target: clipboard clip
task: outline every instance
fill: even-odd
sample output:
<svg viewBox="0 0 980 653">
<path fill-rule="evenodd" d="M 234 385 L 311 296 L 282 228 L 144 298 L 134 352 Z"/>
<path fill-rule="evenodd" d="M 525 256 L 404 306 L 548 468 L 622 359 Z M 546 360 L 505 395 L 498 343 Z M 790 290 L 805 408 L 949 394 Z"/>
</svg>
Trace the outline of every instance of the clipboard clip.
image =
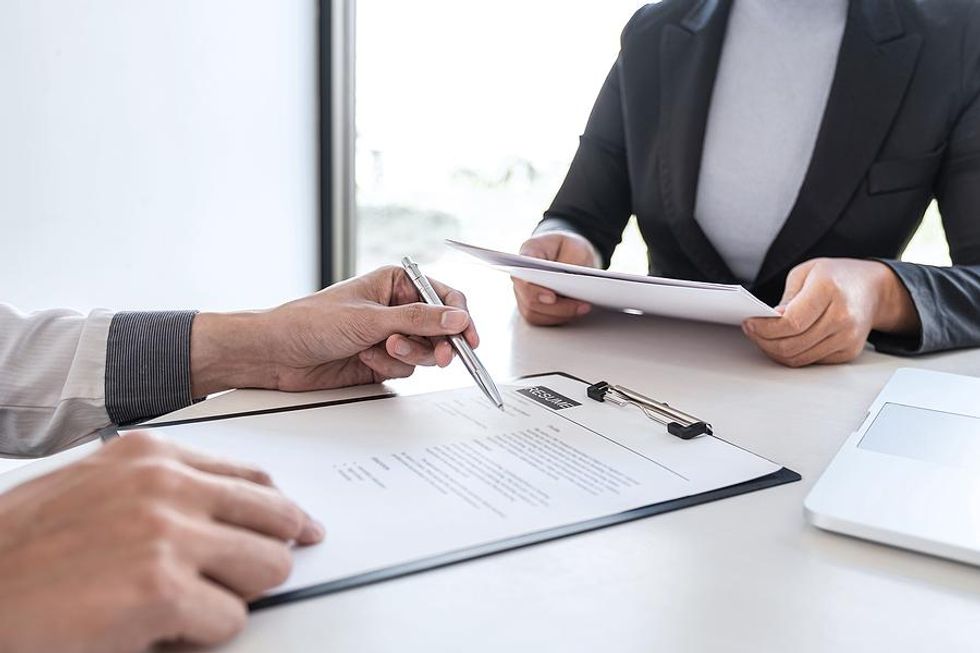
<svg viewBox="0 0 980 653">
<path fill-rule="evenodd" d="M 668 433 L 685 440 L 692 439 L 701 435 L 713 435 L 711 424 L 670 406 L 666 403 L 661 402 L 619 385 L 613 385 L 602 381 L 588 387 L 587 392 L 588 398 L 601 402 L 608 401 L 618 406 L 635 405 L 650 419 L 659 423 L 666 425 Z"/>
</svg>

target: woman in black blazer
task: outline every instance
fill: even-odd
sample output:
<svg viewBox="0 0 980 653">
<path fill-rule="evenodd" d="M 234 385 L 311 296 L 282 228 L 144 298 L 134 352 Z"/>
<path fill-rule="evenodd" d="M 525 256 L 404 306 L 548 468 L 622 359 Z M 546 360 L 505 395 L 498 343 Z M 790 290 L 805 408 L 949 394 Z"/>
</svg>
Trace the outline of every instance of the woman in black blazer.
<svg viewBox="0 0 980 653">
<path fill-rule="evenodd" d="M 746 284 L 753 293 L 778 308 L 782 317 L 751 319 L 742 328 L 773 359 L 791 366 L 852 361 L 870 340 L 881 352 L 912 354 L 980 345 L 980 0 L 850 0 L 832 81 L 810 160 L 794 205 L 770 244 L 754 280 L 737 279 L 695 218 L 695 201 L 711 99 L 733 3 L 745 0 L 667 0 L 638 10 L 623 32 L 620 55 L 602 88 L 565 181 L 537 231 L 522 247 L 523 254 L 584 265 L 607 265 L 630 216 L 635 214 L 649 251 L 650 274 L 707 281 Z M 940 268 L 897 261 L 933 197 L 939 201 L 953 266 Z M 558 325 L 589 311 L 589 306 L 516 279 L 515 290 L 522 315 L 532 324 Z"/>
</svg>

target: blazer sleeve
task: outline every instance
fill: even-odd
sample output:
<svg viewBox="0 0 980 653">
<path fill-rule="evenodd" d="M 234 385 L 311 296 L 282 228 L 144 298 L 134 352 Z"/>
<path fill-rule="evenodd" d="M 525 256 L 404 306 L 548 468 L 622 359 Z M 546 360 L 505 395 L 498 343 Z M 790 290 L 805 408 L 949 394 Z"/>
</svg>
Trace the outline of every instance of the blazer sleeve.
<svg viewBox="0 0 980 653">
<path fill-rule="evenodd" d="M 603 267 L 607 267 L 632 212 L 631 194 L 627 163 L 621 94 L 621 78 L 622 54 L 610 71 L 600 91 L 565 179 L 549 209 L 535 231 L 570 230 L 585 236 L 597 249 L 602 259 Z M 629 29 L 627 24 L 623 38 Z"/>
<path fill-rule="evenodd" d="M 964 81 L 962 86 L 965 108 L 956 121 L 950 136 L 936 187 L 936 194 L 950 251 L 952 267 L 929 266 L 897 261 L 884 261 L 897 275 L 908 290 L 918 312 L 922 326 L 919 338 L 904 338 L 883 334 L 874 334 L 872 342 L 879 351 L 900 354 L 917 354 L 959 348 L 980 346 L 980 12 L 974 10 L 972 22 L 968 21 L 964 43 Z"/>
</svg>

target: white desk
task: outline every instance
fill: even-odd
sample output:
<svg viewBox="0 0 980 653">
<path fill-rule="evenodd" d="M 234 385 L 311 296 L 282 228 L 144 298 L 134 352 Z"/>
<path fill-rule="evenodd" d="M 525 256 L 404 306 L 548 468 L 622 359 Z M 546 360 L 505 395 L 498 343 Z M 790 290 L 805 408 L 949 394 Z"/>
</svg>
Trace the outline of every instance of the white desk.
<svg viewBox="0 0 980 653">
<path fill-rule="evenodd" d="M 509 307 L 509 281 L 464 268 L 443 276 L 468 293 L 485 341 L 479 352 L 497 378 L 561 369 L 591 380 L 613 380 L 668 400 L 713 422 L 719 434 L 802 473 L 804 481 L 384 583 L 256 613 L 244 633 L 222 652 L 312 651 L 907 651 L 980 649 L 980 569 L 817 531 L 803 522 L 802 499 L 895 368 L 909 366 L 980 375 L 980 350 L 911 359 L 894 358 L 868 351 L 853 365 L 788 370 L 767 361 L 737 329 L 597 312 L 575 325 L 558 329 L 529 328 Z M 469 382 L 462 368 L 445 371 L 426 370 L 395 388 L 413 391 Z M 224 399 L 193 407 L 192 412 L 221 412 L 208 405 L 231 401 L 261 406 L 269 394 Z"/>
</svg>

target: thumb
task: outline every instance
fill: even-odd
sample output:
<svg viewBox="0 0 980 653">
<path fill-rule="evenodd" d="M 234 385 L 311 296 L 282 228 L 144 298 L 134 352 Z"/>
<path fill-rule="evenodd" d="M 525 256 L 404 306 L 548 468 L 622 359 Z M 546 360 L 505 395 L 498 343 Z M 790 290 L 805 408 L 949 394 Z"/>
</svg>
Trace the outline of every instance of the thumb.
<svg viewBox="0 0 980 653">
<path fill-rule="evenodd" d="M 557 248 L 555 240 L 551 235 L 534 237 L 524 242 L 520 249 L 520 255 L 547 260 L 555 260 L 557 257 Z"/>
<path fill-rule="evenodd" d="M 787 277 L 782 297 L 776 309 L 778 312 L 782 313 L 786 306 L 793 300 L 803 287 L 809 273 L 813 266 L 813 262 L 806 262 L 795 267 L 790 271 Z"/>
<path fill-rule="evenodd" d="M 377 322 L 383 331 L 380 335 L 379 341 L 395 334 L 410 336 L 438 336 L 458 334 L 465 330 L 470 323 L 469 312 L 454 307 L 436 306 L 420 303 L 411 303 L 398 306 L 381 308 L 380 318 Z"/>
</svg>

